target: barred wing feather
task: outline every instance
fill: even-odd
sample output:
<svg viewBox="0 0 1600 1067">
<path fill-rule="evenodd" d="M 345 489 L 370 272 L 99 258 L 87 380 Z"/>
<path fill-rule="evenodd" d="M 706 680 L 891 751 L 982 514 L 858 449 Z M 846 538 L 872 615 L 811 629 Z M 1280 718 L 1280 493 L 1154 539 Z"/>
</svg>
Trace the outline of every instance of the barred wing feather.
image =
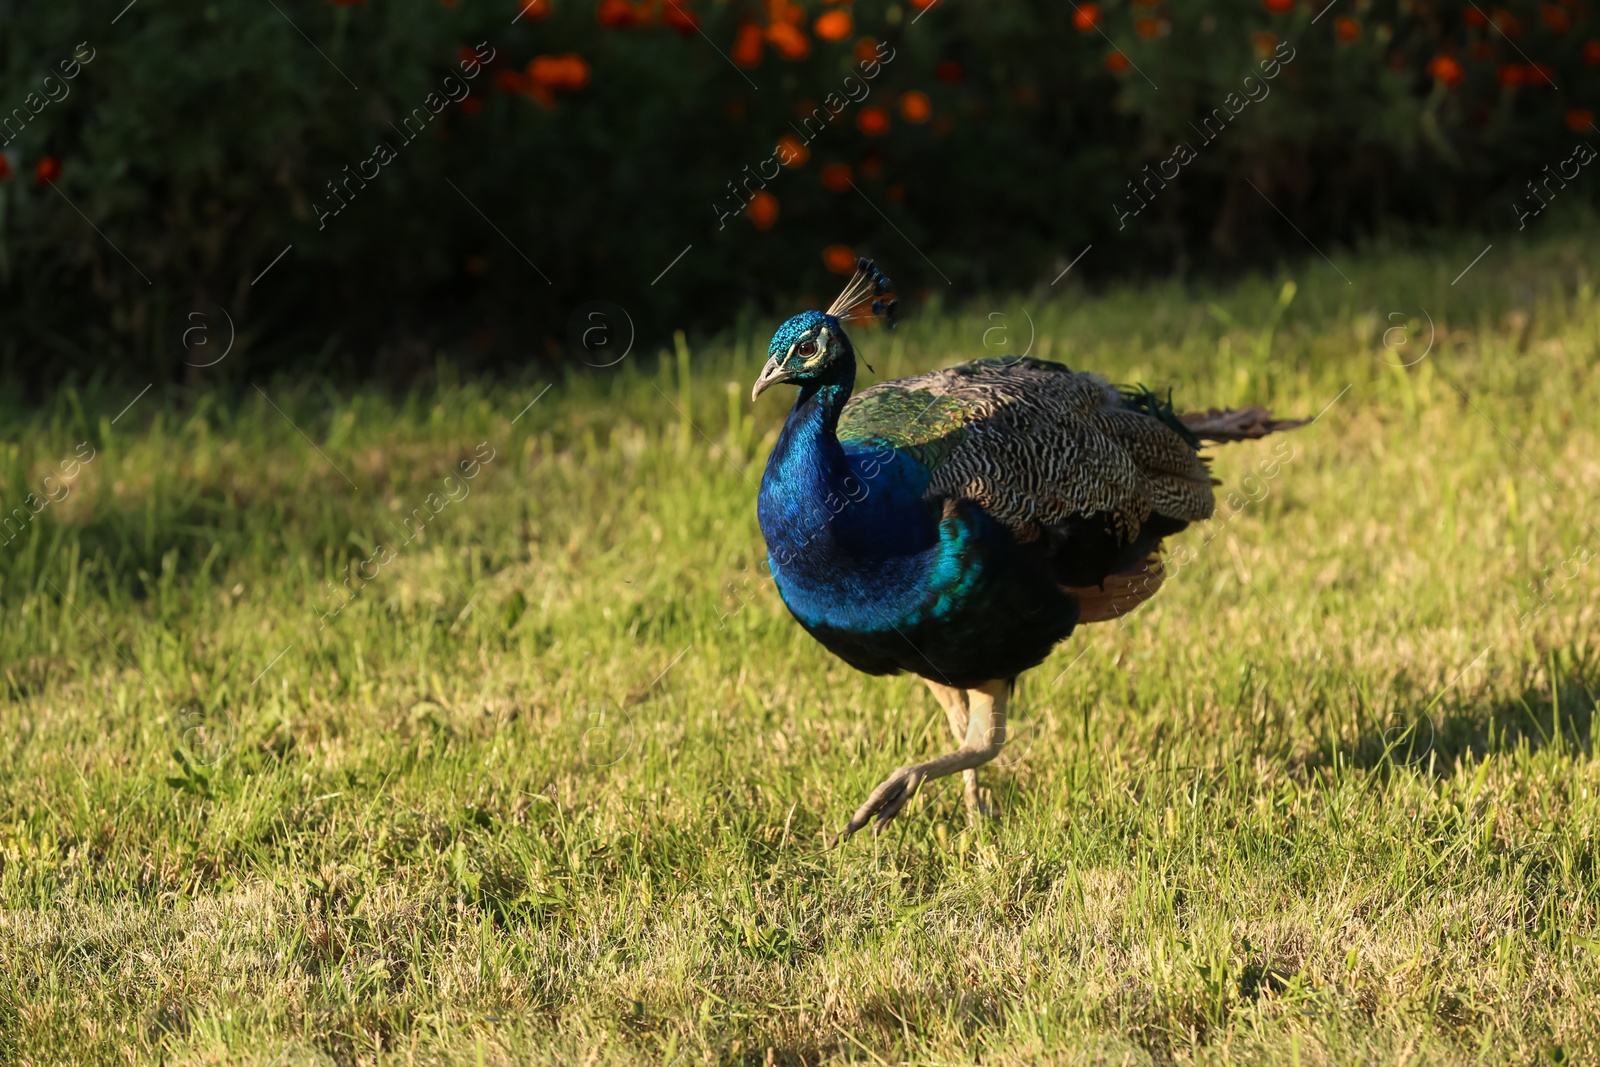
<svg viewBox="0 0 1600 1067">
<path fill-rule="evenodd" d="M 1213 507 L 1212 480 L 1195 440 L 1170 409 L 1147 391 L 1119 389 L 1094 376 L 1046 361 L 984 359 L 921 375 L 880 383 L 861 392 L 843 408 L 837 433 L 842 442 L 888 444 L 915 457 L 930 472 L 929 496 L 972 500 L 1028 542 L 1069 521 L 1102 515 L 1120 542 L 1131 542 L 1152 513 L 1187 523 L 1209 517 Z"/>
</svg>

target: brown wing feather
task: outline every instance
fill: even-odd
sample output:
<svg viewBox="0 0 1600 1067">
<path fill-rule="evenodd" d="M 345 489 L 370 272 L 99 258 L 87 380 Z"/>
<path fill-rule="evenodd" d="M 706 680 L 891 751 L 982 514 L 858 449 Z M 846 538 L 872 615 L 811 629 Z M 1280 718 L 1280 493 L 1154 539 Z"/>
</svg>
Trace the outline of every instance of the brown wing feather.
<svg viewBox="0 0 1600 1067">
<path fill-rule="evenodd" d="M 1154 553 L 1133 568 L 1107 577 L 1101 585 L 1085 587 L 1063 587 L 1078 599 L 1080 607 L 1079 624 L 1111 621 L 1130 612 L 1155 595 L 1165 580 L 1164 566 L 1158 554 Z"/>
</svg>

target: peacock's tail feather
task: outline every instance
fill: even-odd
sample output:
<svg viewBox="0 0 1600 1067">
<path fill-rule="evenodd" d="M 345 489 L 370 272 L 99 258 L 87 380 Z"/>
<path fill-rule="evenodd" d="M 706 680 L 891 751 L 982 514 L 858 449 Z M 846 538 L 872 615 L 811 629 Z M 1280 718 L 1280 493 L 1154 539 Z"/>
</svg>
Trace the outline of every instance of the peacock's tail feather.
<svg viewBox="0 0 1600 1067">
<path fill-rule="evenodd" d="M 1179 417 L 1189 433 L 1201 439 L 1219 443 L 1256 439 L 1275 433 L 1307 425 L 1314 420 L 1276 419 L 1260 406 L 1241 409 L 1223 409 L 1211 408 L 1204 412 L 1188 412 Z"/>
</svg>

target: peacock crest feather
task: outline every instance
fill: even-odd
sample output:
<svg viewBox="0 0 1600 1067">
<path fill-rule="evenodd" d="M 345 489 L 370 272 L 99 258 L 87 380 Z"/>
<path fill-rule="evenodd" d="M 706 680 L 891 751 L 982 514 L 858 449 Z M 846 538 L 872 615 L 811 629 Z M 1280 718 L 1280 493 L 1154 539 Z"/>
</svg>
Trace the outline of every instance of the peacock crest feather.
<svg viewBox="0 0 1600 1067">
<path fill-rule="evenodd" d="M 857 263 L 857 270 L 841 292 L 825 313 L 843 322 L 883 321 L 890 329 L 897 323 L 897 304 L 890 279 L 869 258 L 860 258 Z"/>
</svg>

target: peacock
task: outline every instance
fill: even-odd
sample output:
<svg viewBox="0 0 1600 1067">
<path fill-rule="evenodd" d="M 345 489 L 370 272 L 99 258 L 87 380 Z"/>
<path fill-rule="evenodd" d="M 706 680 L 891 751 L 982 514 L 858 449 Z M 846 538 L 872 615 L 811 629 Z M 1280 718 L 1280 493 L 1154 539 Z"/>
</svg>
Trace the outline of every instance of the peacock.
<svg viewBox="0 0 1600 1067">
<path fill-rule="evenodd" d="M 853 396 L 857 357 L 844 323 L 896 319 L 892 284 L 871 260 L 864 259 L 828 311 L 804 310 L 777 328 L 751 398 L 782 382 L 799 391 L 768 460 L 758 497 L 758 516 L 777 590 L 799 624 L 845 663 L 872 676 L 911 672 L 921 677 L 945 711 L 958 748 L 938 758 L 899 767 L 872 792 L 836 838 L 843 842 L 873 819 L 878 834 L 928 780 L 961 772 L 966 806 L 974 818 L 986 812 L 975 769 L 998 756 L 1006 739 L 1006 704 L 1019 674 L 1039 664 L 1077 625 L 1116 619 L 1152 596 L 1162 584 L 1161 540 L 1212 514 L 1214 483 L 1200 442 L 1250 439 L 1303 424 L 1254 408 L 1179 417 L 1170 401 L 1143 387 L 1120 387 L 1060 364 L 1032 358 L 986 358 L 911 377 L 881 382 Z"/>
</svg>

